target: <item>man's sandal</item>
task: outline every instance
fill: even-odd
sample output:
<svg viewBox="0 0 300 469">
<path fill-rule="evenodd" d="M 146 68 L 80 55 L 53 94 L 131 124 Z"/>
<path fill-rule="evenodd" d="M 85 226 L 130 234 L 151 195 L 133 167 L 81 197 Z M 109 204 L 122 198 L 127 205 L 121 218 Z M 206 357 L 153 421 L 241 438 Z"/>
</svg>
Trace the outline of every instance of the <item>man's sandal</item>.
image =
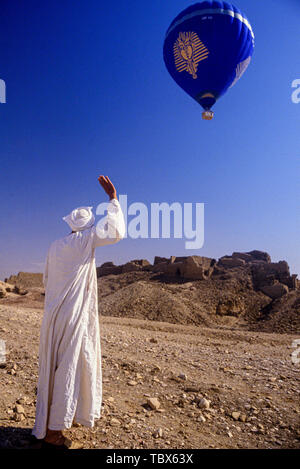
<svg viewBox="0 0 300 469">
<path fill-rule="evenodd" d="M 46 442 L 48 441 L 42 440 L 41 450 L 42 449 L 52 449 L 57 450 L 55 449 L 62 450 L 68 450 L 68 446 L 66 445 L 67 441 L 67 438 L 66 438 L 62 435 L 58 437 L 56 441 L 57 443 L 52 443 Z M 58 443 L 60 440 L 62 440 L 62 443 Z"/>
</svg>

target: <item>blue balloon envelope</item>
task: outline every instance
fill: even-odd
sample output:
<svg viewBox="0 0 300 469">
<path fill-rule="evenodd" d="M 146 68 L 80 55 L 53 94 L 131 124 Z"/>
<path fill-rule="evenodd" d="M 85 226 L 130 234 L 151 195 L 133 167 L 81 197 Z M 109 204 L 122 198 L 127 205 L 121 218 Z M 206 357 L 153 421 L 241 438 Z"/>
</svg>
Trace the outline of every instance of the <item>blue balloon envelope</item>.
<svg viewBox="0 0 300 469">
<path fill-rule="evenodd" d="M 254 47 L 254 35 L 250 23 L 244 14 L 237 8 L 227 2 L 215 1 L 205 1 L 191 6 L 180 13 L 172 22 L 167 31 L 164 43 L 163 53 L 166 66 L 170 74 L 177 84 L 201 105 L 204 110 L 202 117 L 210 120 L 213 116 L 211 108 L 224 93 L 237 82 L 249 65 Z"/>
</svg>

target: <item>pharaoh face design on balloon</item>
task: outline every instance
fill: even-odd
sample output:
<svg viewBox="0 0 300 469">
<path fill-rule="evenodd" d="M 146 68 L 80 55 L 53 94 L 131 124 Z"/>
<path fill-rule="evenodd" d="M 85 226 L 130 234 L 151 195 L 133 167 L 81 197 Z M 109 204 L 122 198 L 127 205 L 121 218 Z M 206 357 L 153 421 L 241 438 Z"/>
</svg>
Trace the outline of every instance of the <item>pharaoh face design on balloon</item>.
<svg viewBox="0 0 300 469">
<path fill-rule="evenodd" d="M 174 59 L 176 68 L 178 72 L 186 71 L 192 75 L 193 79 L 197 78 L 198 63 L 202 60 L 206 59 L 209 54 L 208 50 L 200 40 L 198 36 L 195 32 L 180 32 L 178 37 L 174 44 L 173 48 L 174 52 Z"/>
</svg>

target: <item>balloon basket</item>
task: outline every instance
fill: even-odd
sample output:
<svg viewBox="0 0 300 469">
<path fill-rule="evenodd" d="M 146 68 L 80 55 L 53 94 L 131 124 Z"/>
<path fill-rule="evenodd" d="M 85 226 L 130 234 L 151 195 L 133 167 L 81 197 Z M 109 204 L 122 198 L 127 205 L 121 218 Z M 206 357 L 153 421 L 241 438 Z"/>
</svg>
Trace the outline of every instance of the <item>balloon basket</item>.
<svg viewBox="0 0 300 469">
<path fill-rule="evenodd" d="M 212 120 L 214 115 L 214 112 L 209 110 L 210 111 L 203 111 L 202 114 L 202 119 L 207 120 Z"/>
</svg>

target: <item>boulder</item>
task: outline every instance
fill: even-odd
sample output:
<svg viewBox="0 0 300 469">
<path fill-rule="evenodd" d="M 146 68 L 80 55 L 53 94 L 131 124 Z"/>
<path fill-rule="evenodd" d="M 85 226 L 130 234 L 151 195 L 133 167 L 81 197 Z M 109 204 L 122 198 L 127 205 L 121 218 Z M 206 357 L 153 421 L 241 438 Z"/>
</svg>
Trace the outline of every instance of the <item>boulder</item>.
<svg viewBox="0 0 300 469">
<path fill-rule="evenodd" d="M 26 295 L 28 292 L 28 290 L 18 285 L 17 284 L 14 288 L 14 293 L 16 293 L 20 295 Z"/>
<path fill-rule="evenodd" d="M 13 292 L 15 288 L 15 285 L 13 285 L 8 283 L 2 282 L 4 283 L 4 287 L 6 290 L 6 292 Z"/>
<path fill-rule="evenodd" d="M 2 297 L 5 297 L 7 292 L 14 292 L 15 288 L 15 285 L 7 283 L 7 282 L 0 281 L 0 287 L 2 292 Z M 0 296 L 1 298 L 1 294 L 0 292 Z"/>
<path fill-rule="evenodd" d="M 28 292 L 28 290 L 24 288 L 20 285 L 13 285 L 6 282 L 4 282 L 0 281 L 0 298 L 2 298 L 6 297 L 8 292 L 15 293 L 21 295 L 26 295 Z"/>
<path fill-rule="evenodd" d="M 159 400 L 155 397 L 151 397 L 153 398 L 148 398 L 147 400 L 147 404 L 150 406 L 152 410 L 156 410 L 160 408 L 160 404 Z"/>
<path fill-rule="evenodd" d="M 287 286 L 283 284 L 279 283 L 276 283 L 272 285 L 268 285 L 260 288 L 260 291 L 266 295 L 273 299 L 276 299 L 281 297 L 287 293 L 288 293 L 289 290 Z"/>
</svg>

